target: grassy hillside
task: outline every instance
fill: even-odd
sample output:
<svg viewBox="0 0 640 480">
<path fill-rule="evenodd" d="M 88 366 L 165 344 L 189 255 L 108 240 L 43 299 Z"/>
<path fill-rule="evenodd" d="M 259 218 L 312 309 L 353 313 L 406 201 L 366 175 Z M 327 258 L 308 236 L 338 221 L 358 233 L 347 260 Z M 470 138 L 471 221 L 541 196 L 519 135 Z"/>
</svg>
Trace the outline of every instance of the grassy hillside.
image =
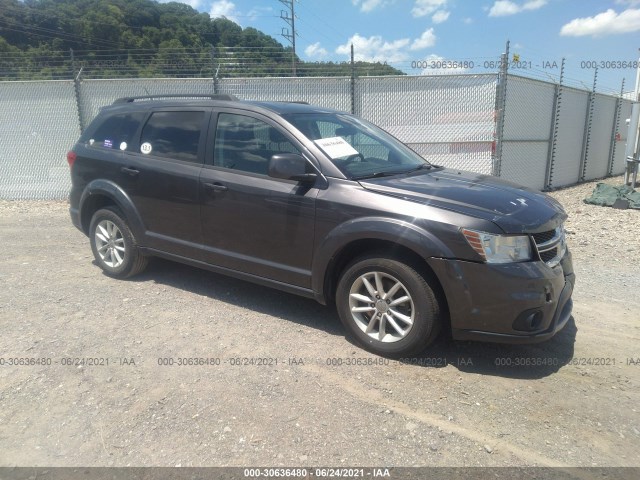
<svg viewBox="0 0 640 480">
<path fill-rule="evenodd" d="M 0 80 L 70 78 L 81 69 L 84 78 L 151 77 L 212 77 L 217 70 L 219 77 L 274 76 L 290 76 L 292 71 L 292 50 L 255 28 L 244 28 L 225 18 L 212 18 L 182 3 L 159 3 L 147 0 L 0 0 Z M 349 63 L 306 62 L 296 58 L 297 76 L 326 76 L 351 75 Z M 379 63 L 355 62 L 358 75 L 399 75 L 401 71 Z"/>
</svg>

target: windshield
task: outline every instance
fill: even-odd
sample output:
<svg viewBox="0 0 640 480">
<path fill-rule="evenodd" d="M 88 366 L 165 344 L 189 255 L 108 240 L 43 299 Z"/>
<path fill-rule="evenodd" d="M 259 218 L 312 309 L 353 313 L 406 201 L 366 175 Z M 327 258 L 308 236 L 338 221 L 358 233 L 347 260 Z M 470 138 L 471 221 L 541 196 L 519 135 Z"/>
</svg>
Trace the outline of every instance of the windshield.
<svg viewBox="0 0 640 480">
<path fill-rule="evenodd" d="M 289 114 L 284 117 L 318 146 L 349 179 L 359 179 L 402 174 L 422 168 L 430 168 L 430 164 L 417 154 L 389 134 L 374 125 L 347 114 L 319 113 L 310 114 Z"/>
</svg>

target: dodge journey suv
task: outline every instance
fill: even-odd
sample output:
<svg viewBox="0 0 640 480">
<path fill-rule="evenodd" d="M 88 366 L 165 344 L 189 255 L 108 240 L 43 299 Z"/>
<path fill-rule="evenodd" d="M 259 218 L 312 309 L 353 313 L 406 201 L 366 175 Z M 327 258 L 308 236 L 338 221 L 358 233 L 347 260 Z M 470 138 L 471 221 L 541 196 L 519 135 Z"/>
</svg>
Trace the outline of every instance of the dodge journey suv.
<svg viewBox="0 0 640 480">
<path fill-rule="evenodd" d="M 385 131 L 353 115 L 300 103 L 242 101 L 230 95 L 217 95 L 197 98 L 123 98 L 102 109 L 67 156 L 71 171 L 70 213 L 73 224 L 88 236 L 96 262 L 109 277 L 125 278 L 143 271 L 150 256 L 162 257 L 315 299 L 322 304 L 334 303 L 347 332 L 361 345 L 378 354 L 394 356 L 414 355 L 427 347 L 445 325 L 455 339 L 520 343 L 544 341 L 562 329 L 571 316 L 574 275 L 563 226 L 567 214 L 550 196 L 490 176 L 458 171 L 431 164 Z"/>
</svg>

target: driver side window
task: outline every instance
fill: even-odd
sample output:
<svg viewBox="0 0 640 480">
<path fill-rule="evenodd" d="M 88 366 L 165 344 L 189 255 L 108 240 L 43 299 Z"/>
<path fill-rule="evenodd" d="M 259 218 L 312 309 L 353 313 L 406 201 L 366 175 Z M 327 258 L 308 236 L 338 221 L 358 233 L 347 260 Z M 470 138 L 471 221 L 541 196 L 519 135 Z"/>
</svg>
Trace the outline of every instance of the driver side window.
<svg viewBox="0 0 640 480">
<path fill-rule="evenodd" d="M 221 113 L 218 118 L 215 140 L 214 155 L 214 165 L 230 169 L 256 174 L 267 175 L 269 160 L 272 155 L 280 153 L 299 153 L 298 149 L 288 140 L 280 130 L 258 119 L 249 116 L 225 113 Z"/>
</svg>

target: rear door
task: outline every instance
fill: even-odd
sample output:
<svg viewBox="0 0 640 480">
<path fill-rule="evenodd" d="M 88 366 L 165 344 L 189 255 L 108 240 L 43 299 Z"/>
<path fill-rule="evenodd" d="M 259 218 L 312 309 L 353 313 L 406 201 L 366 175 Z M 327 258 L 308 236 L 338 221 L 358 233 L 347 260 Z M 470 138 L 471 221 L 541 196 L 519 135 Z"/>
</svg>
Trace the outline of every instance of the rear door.
<svg viewBox="0 0 640 480">
<path fill-rule="evenodd" d="M 146 243 L 149 247 L 185 256 L 193 256 L 202 240 L 200 224 L 199 177 L 203 162 L 206 132 L 210 118 L 210 108 L 156 108 L 150 111 L 141 130 L 139 139 L 133 147 L 125 152 L 125 159 L 119 174 L 132 186 L 128 192 L 146 227 Z"/>
<path fill-rule="evenodd" d="M 303 147 L 280 126 L 263 115 L 224 109 L 217 116 L 217 122 L 212 122 L 211 135 L 213 142 L 200 178 L 202 197 L 201 217 L 207 261 L 217 265 L 285 283 L 309 288 L 315 224 L 315 200 L 318 193 L 318 188 L 292 181 L 271 178 L 267 174 L 270 156 L 277 153 L 300 153 Z"/>
</svg>

